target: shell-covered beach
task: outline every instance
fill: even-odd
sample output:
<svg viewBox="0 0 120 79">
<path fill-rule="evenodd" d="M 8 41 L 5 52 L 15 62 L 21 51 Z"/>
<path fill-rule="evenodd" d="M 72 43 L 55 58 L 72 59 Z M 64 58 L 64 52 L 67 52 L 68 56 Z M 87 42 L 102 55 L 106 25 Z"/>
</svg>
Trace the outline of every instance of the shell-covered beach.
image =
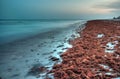
<svg viewBox="0 0 120 79">
<path fill-rule="evenodd" d="M 120 21 L 118 20 L 90 20 L 92 21 L 88 21 L 85 25 L 85 29 L 79 32 L 80 36 L 74 40 L 69 42 L 72 44 L 72 48 L 69 48 L 67 51 L 62 54 L 61 55 L 63 61 L 62 62 L 62 63 L 54 65 L 54 66 L 50 73 L 53 73 L 55 79 L 120 79 Z"/>
</svg>

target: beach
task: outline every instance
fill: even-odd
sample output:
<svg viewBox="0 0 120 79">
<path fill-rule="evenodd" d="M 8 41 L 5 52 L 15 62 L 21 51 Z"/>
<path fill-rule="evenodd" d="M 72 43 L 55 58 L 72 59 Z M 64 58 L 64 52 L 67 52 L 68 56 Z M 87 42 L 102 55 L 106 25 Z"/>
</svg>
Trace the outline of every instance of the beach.
<svg viewBox="0 0 120 79">
<path fill-rule="evenodd" d="M 88 21 L 84 21 L 78 22 L 71 24 L 67 27 L 58 28 L 51 30 L 23 39 L 14 41 L 10 43 L 2 45 L 0 45 L 0 78 L 5 79 L 120 79 L 120 20 L 92 20 Z"/>
<path fill-rule="evenodd" d="M 54 64 L 57 64 L 62 62 L 60 55 L 67 50 L 67 49 L 72 47 L 71 43 L 70 45 L 69 42 L 69 41 L 80 36 L 77 32 L 77 30 L 79 30 L 83 28 L 86 21 L 79 21 L 81 22 L 71 23 L 69 24 L 65 27 L 63 26 L 59 28 L 50 29 L 50 30 L 40 33 L 36 35 L 32 35 L 31 37 L 24 38 L 26 39 L 15 40 L 12 42 L 5 44 L 0 45 L 0 78 L 3 79 L 42 79 L 46 78 L 48 71 L 51 70 Z M 53 77 L 52 75 L 48 77 Z M 12 38 L 11 36 L 10 40 Z M 57 25 L 56 27 L 58 27 Z"/>
<path fill-rule="evenodd" d="M 79 32 L 80 36 L 72 41 L 70 41 L 70 43 L 72 46 L 72 48 L 70 48 L 65 52 L 60 55 L 62 59 L 62 62 L 59 64 L 54 65 L 52 70 L 49 72 L 54 74 L 54 79 L 120 79 L 120 20 L 92 20 L 90 21 L 89 21 L 85 24 L 85 28 L 83 30 Z"/>
</svg>

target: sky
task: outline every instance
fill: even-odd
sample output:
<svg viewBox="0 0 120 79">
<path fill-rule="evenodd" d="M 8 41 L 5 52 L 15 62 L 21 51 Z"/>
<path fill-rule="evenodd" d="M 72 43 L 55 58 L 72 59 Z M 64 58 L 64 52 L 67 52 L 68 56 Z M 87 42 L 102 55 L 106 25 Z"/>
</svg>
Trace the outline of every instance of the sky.
<svg viewBox="0 0 120 79">
<path fill-rule="evenodd" d="M 96 18 L 100 19 L 105 18 L 111 18 L 115 16 L 119 16 L 120 14 L 120 0 L 0 0 L 0 19 L 92 19 Z"/>
</svg>

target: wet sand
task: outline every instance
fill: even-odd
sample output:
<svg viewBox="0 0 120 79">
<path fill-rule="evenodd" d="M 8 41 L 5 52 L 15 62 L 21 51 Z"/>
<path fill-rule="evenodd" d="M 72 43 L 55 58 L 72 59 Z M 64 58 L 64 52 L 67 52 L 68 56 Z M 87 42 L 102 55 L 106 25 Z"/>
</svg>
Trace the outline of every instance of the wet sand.
<svg viewBox="0 0 120 79">
<path fill-rule="evenodd" d="M 54 65 L 54 66 L 50 73 L 53 73 L 55 79 L 120 79 L 120 20 L 93 20 L 87 22 L 86 25 L 85 29 L 79 32 L 79 33 L 81 36 L 70 42 L 72 44 L 72 48 L 70 48 L 65 52 L 62 55 L 61 53 L 62 60 L 63 61 L 59 64 Z"/>
</svg>

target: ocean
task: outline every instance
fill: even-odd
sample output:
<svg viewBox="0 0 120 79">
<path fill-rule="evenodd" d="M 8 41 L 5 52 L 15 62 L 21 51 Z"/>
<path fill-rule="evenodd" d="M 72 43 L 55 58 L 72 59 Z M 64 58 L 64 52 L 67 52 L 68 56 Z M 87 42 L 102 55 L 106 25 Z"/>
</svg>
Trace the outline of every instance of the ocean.
<svg viewBox="0 0 120 79">
<path fill-rule="evenodd" d="M 69 26 L 70 24 L 74 24 L 74 23 L 79 21 L 77 20 L 47 20 L 27 21 L 28 20 L 22 21 L 17 21 L 13 20 L 15 21 L 11 20 L 13 21 L 0 21 L 0 44 L 3 44 L 11 42 L 17 40 L 23 39 L 29 37 L 45 32 L 55 29 L 63 28 Z"/>
<path fill-rule="evenodd" d="M 53 20 L 45 20 L 47 21 L 40 20 L 42 21 L 0 21 L 0 61 L 0 78 L 5 79 L 45 79 L 46 75 L 47 75 L 47 71 L 46 72 L 42 72 L 35 69 L 35 71 L 30 71 L 37 66 L 38 67 L 44 66 L 45 67 L 49 70 L 51 70 L 54 64 L 63 62 L 62 61 L 62 59 L 60 56 L 63 52 L 67 51 L 67 49 L 72 47 L 71 43 L 70 45 L 68 40 L 79 37 L 81 36 L 75 31 L 78 30 L 84 27 L 84 24 L 87 22 L 83 20 L 67 20 L 69 21 L 63 20 L 59 21 Z M 53 61 L 52 62 L 51 57 L 54 57 L 59 58 L 59 61 Z M 52 74 L 48 74 L 49 78 L 54 79 Z"/>
</svg>

